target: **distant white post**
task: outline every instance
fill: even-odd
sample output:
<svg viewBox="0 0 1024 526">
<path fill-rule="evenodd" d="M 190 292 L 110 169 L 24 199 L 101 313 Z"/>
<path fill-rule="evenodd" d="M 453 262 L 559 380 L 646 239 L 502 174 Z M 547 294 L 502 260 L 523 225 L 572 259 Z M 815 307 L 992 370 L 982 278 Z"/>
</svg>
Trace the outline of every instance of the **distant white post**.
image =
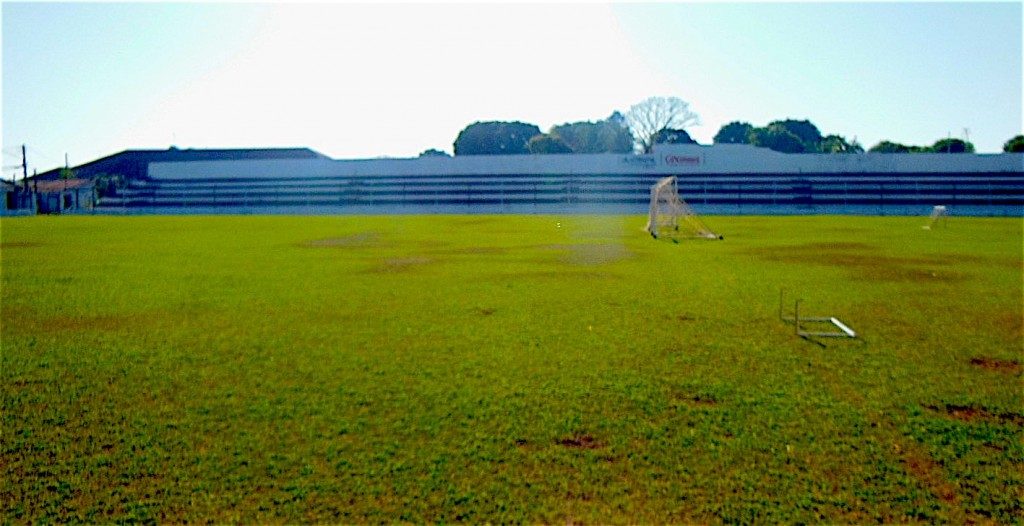
<svg viewBox="0 0 1024 526">
<path fill-rule="evenodd" d="M 943 205 L 935 205 L 933 209 L 927 224 L 921 227 L 926 230 L 929 230 L 941 220 L 944 226 L 948 215 L 947 207 Z"/>
</svg>

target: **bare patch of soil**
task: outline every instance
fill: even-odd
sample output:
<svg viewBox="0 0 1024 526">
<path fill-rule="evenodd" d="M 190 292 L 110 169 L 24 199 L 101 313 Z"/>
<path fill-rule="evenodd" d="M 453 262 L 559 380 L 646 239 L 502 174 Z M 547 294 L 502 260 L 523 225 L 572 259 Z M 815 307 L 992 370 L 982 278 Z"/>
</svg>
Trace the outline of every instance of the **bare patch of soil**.
<svg viewBox="0 0 1024 526">
<path fill-rule="evenodd" d="M 458 248 L 434 251 L 436 254 L 443 255 L 503 255 L 509 252 L 508 248 L 498 247 L 464 247 L 462 248 Z"/>
<path fill-rule="evenodd" d="M 577 435 L 570 437 L 557 440 L 556 443 L 562 446 L 577 449 L 597 449 L 605 446 L 604 444 L 596 440 L 593 436 L 584 434 L 586 435 Z"/>
<path fill-rule="evenodd" d="M 709 397 L 703 397 L 698 395 L 693 397 L 692 397 L 686 401 L 692 405 L 701 406 L 714 406 L 718 404 L 718 402 L 716 399 Z"/>
<path fill-rule="evenodd" d="M 865 243 L 855 242 L 820 242 L 816 243 L 810 243 L 793 247 L 808 251 L 832 251 L 839 250 L 843 251 L 860 250 L 876 250 L 877 247 Z"/>
<path fill-rule="evenodd" d="M 1021 342 L 1024 335 L 1024 319 L 1019 311 L 1016 312 L 1010 311 L 997 316 L 994 321 L 997 329 L 1001 331 L 1007 336 L 1010 341 Z"/>
<path fill-rule="evenodd" d="M 1018 360 L 1004 360 L 993 358 L 980 356 L 969 359 L 971 364 L 985 369 L 1014 374 L 1020 374 L 1024 372 L 1024 368 Z"/>
<path fill-rule="evenodd" d="M 0 242 L 0 250 L 4 249 L 13 248 L 30 248 L 41 247 L 43 243 L 31 242 Z"/>
<path fill-rule="evenodd" d="M 945 480 L 941 466 L 931 458 L 919 452 L 909 450 L 903 457 L 903 462 L 908 472 L 927 486 L 940 499 L 949 506 L 958 506 L 960 499 L 954 485 Z"/>
<path fill-rule="evenodd" d="M 946 404 L 942 407 L 934 405 L 927 406 L 928 409 L 935 412 L 960 421 L 971 423 L 988 421 L 989 422 L 1008 423 L 1020 426 L 1024 424 L 1024 415 L 1013 413 L 1000 413 L 992 412 L 984 408 L 976 406 L 970 406 L 955 404 Z"/>
<path fill-rule="evenodd" d="M 716 406 L 719 402 L 715 397 L 705 394 L 679 393 L 673 393 L 672 398 L 675 401 L 689 406 L 706 407 L 711 407 Z"/>
<path fill-rule="evenodd" d="M 568 261 L 575 264 L 586 265 L 595 265 L 611 263 L 630 258 L 633 254 L 621 244 L 585 244 L 583 245 L 577 245 L 570 252 Z"/>
<path fill-rule="evenodd" d="M 495 313 L 497 309 L 491 308 L 482 308 L 478 307 L 474 309 L 476 310 L 475 311 L 482 316 L 489 316 Z"/>
<path fill-rule="evenodd" d="M 416 268 L 433 262 L 432 259 L 420 256 L 410 256 L 406 257 L 398 257 L 385 259 L 382 264 L 369 271 L 372 273 L 390 273 L 410 271 Z"/>
<path fill-rule="evenodd" d="M 535 271 L 512 273 L 504 273 L 494 275 L 495 279 L 502 281 L 507 281 L 516 282 L 524 280 L 537 279 L 554 279 L 558 280 L 571 279 L 587 279 L 592 280 L 621 279 L 621 276 L 617 274 L 606 272 L 582 271 L 578 270 L 552 270 L 548 271 Z"/>
<path fill-rule="evenodd" d="M 878 254 L 873 246 L 860 243 L 811 243 L 802 245 L 760 248 L 748 252 L 764 260 L 787 263 L 806 264 L 845 268 L 851 271 L 859 279 L 876 281 L 927 282 L 955 282 L 964 280 L 967 276 L 958 272 L 936 268 L 950 265 L 953 260 L 936 256 L 924 257 L 895 257 Z"/>
<path fill-rule="evenodd" d="M 91 330 L 112 331 L 149 325 L 159 316 L 154 317 L 152 313 L 146 316 L 140 315 L 120 316 L 110 315 L 88 316 L 58 316 L 41 321 L 39 325 L 51 330 L 64 331 L 87 331 Z"/>
<path fill-rule="evenodd" d="M 530 248 L 536 248 L 564 252 L 563 261 L 579 265 L 597 265 L 611 263 L 633 257 L 633 253 L 620 243 L 584 243 L 582 244 L 552 244 L 535 246 Z"/>
</svg>

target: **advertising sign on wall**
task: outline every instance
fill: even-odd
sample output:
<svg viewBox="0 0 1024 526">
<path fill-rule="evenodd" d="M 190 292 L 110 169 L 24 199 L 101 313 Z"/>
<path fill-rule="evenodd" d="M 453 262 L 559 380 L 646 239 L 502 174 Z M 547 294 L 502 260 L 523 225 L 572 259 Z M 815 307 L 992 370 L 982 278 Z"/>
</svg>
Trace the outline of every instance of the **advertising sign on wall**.
<svg viewBox="0 0 1024 526">
<path fill-rule="evenodd" d="M 623 164 L 645 168 L 654 168 L 657 163 L 655 157 L 648 155 L 629 155 L 621 158 Z"/>
<path fill-rule="evenodd" d="M 675 167 L 693 167 L 700 166 L 702 163 L 701 157 L 697 155 L 667 154 L 663 156 L 663 160 L 666 166 Z"/>
</svg>

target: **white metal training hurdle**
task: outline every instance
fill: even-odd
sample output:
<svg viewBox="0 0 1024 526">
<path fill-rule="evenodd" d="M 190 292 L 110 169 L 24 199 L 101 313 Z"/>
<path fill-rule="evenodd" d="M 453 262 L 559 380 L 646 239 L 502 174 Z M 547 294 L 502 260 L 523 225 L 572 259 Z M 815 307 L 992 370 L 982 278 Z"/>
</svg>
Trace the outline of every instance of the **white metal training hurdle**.
<svg viewBox="0 0 1024 526">
<path fill-rule="evenodd" d="M 794 306 L 794 316 L 790 317 L 785 316 L 783 311 L 784 295 L 784 289 L 780 289 L 779 312 L 780 320 L 793 323 L 795 334 L 800 337 L 822 345 L 813 338 L 857 338 L 857 333 L 852 329 L 836 317 L 800 317 L 800 305 L 803 299 L 796 299 Z M 810 331 L 803 330 L 801 324 L 805 322 L 818 323 L 830 323 L 839 329 L 842 332 Z"/>
</svg>

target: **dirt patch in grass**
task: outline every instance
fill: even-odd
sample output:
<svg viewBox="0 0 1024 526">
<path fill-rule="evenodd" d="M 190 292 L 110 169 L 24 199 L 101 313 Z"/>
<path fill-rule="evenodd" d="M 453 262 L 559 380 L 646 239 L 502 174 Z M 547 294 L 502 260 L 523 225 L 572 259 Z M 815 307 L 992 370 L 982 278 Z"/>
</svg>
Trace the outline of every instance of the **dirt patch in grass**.
<svg viewBox="0 0 1024 526">
<path fill-rule="evenodd" d="M 574 279 L 599 280 L 617 280 L 622 279 L 620 275 L 614 273 L 606 272 L 571 270 L 551 270 L 547 271 L 529 271 L 514 273 L 503 273 L 494 275 L 494 278 L 485 278 L 493 281 L 494 280 L 505 282 L 514 282 L 527 281 L 535 279 L 542 280 L 553 279 L 557 280 Z"/>
<path fill-rule="evenodd" d="M 855 242 L 818 242 L 799 245 L 789 248 L 795 248 L 806 251 L 875 251 L 877 247 L 865 243 Z"/>
<path fill-rule="evenodd" d="M 604 444 L 599 441 L 589 434 L 583 434 L 557 440 L 556 443 L 562 446 L 575 449 L 598 449 L 604 447 Z"/>
<path fill-rule="evenodd" d="M 1024 369 L 1018 360 L 1004 360 L 993 358 L 980 356 L 969 359 L 971 364 L 985 369 L 1014 374 L 1021 374 Z"/>
<path fill-rule="evenodd" d="M 444 255 L 503 255 L 509 252 L 509 248 L 499 247 L 463 247 L 461 248 L 447 249 L 434 251 L 433 254 Z"/>
<path fill-rule="evenodd" d="M 496 308 L 482 308 L 478 307 L 474 309 L 479 315 L 484 316 L 488 316 L 492 315 L 496 312 Z"/>
<path fill-rule="evenodd" d="M 965 275 L 958 272 L 934 268 L 950 265 L 954 260 L 937 256 L 923 257 L 895 257 L 878 254 L 874 247 L 861 243 L 809 243 L 809 244 L 760 248 L 748 251 L 752 255 L 768 261 L 796 264 L 807 264 L 843 268 L 849 270 L 855 278 L 874 281 L 923 282 L 957 282 L 966 279 Z"/>
<path fill-rule="evenodd" d="M 0 250 L 11 248 L 32 248 L 39 247 L 43 246 L 42 243 L 32 242 L 0 242 Z"/>
<path fill-rule="evenodd" d="M 419 256 L 408 256 L 402 257 L 388 258 L 367 272 L 377 274 L 388 274 L 393 273 L 408 272 L 424 266 L 433 262 L 434 260 L 430 258 Z"/>
<path fill-rule="evenodd" d="M 918 451 L 906 451 L 902 458 L 903 463 L 909 473 L 931 490 L 934 495 L 943 501 L 947 505 L 958 509 L 960 500 L 954 485 L 945 480 L 941 466 L 930 457 Z"/>
<path fill-rule="evenodd" d="M 1005 412 L 994 412 L 984 408 L 972 405 L 950 404 L 939 405 L 928 405 L 927 409 L 950 418 L 970 423 L 985 422 L 994 422 L 1003 424 L 1007 423 L 1019 426 L 1024 426 L 1024 415 L 1015 413 Z"/>
<path fill-rule="evenodd" d="M 300 247 L 309 248 L 349 248 L 376 247 L 380 246 L 381 234 L 374 232 L 364 232 L 340 237 L 326 238 L 308 241 L 299 245 Z"/>
<path fill-rule="evenodd" d="M 618 244 L 586 244 L 584 245 L 576 245 L 569 253 L 568 262 L 580 265 L 597 265 L 611 263 L 630 258 L 634 255 L 622 245 Z"/>
<path fill-rule="evenodd" d="M 688 392 L 677 392 L 671 392 L 671 398 L 677 405 L 680 404 L 688 406 L 703 407 L 712 407 L 718 405 L 719 401 L 717 397 L 706 393 L 702 393 L 694 394 L 692 391 Z"/>
<path fill-rule="evenodd" d="M 563 252 L 562 261 L 577 265 L 596 265 L 612 263 L 633 257 L 633 253 L 620 243 L 584 243 L 582 244 L 557 244 L 539 245 L 529 248 Z"/>
<path fill-rule="evenodd" d="M 996 317 L 994 321 L 997 328 L 1007 336 L 1009 340 L 1015 342 L 1019 345 L 1024 335 L 1024 317 L 1022 317 L 1018 305 L 1017 309 L 1007 311 Z"/>
<path fill-rule="evenodd" d="M 689 405 L 693 406 L 712 407 L 718 405 L 719 402 L 716 399 L 709 397 L 697 395 L 698 396 L 693 396 L 679 399 L 678 401 L 680 401 Z"/>
<path fill-rule="evenodd" d="M 116 331 L 151 327 L 166 318 L 166 313 L 149 311 L 145 313 L 137 313 L 129 315 L 105 315 L 85 316 L 65 315 L 39 319 L 33 319 L 19 318 L 24 326 L 39 330 L 63 332 L 80 331 Z"/>
</svg>

